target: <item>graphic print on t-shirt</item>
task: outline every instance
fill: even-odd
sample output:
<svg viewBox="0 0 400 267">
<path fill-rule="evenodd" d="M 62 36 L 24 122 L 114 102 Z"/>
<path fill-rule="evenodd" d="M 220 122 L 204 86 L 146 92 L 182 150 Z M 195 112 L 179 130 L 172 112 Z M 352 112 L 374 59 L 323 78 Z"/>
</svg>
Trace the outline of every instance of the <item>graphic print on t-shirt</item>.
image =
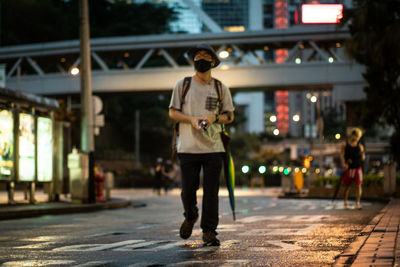
<svg viewBox="0 0 400 267">
<path fill-rule="evenodd" d="M 205 109 L 209 111 L 214 111 L 217 107 L 218 99 L 217 97 L 207 96 L 205 105 Z"/>
</svg>

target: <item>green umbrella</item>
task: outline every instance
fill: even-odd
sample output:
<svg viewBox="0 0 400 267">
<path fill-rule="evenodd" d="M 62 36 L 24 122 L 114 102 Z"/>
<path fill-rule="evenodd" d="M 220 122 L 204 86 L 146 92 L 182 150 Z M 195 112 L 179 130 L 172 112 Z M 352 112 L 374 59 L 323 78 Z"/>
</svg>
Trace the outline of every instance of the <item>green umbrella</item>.
<svg viewBox="0 0 400 267">
<path fill-rule="evenodd" d="M 234 196 L 235 180 L 235 171 L 234 166 L 233 159 L 229 150 L 229 144 L 230 138 L 225 130 L 224 132 L 221 132 L 221 138 L 225 149 L 224 160 L 224 175 L 227 187 L 229 194 L 229 198 L 230 204 L 232 211 L 233 216 L 233 220 L 235 220 L 235 200 Z"/>
</svg>

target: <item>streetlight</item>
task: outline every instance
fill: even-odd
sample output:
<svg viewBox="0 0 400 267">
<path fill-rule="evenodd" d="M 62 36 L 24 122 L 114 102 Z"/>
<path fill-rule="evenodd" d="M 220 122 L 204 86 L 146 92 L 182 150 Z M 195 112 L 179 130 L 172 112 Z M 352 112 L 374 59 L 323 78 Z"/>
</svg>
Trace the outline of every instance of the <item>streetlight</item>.
<svg viewBox="0 0 400 267">
<path fill-rule="evenodd" d="M 314 94 L 312 97 L 311 95 L 310 101 L 314 103 L 317 102 L 317 98 Z"/>
<path fill-rule="evenodd" d="M 271 122 L 276 122 L 277 121 L 277 117 L 275 115 L 271 115 L 273 116 L 269 116 L 271 117 L 269 118 Z"/>
<path fill-rule="evenodd" d="M 78 67 L 73 67 L 70 71 L 71 75 L 76 76 L 78 75 L 80 71 Z"/>
<path fill-rule="evenodd" d="M 298 122 L 300 119 L 300 115 L 298 114 L 293 115 L 293 119 L 292 117 L 293 121 Z"/>
<path fill-rule="evenodd" d="M 302 62 L 300 58 L 296 58 L 295 61 L 296 64 L 301 64 L 301 62 Z"/>
<path fill-rule="evenodd" d="M 229 57 L 229 52 L 225 50 L 223 50 L 219 52 L 219 56 L 221 59 L 225 59 Z"/>
<path fill-rule="evenodd" d="M 273 133 L 275 136 L 279 135 L 280 131 L 279 133 L 279 129 L 275 129 L 274 128 Z"/>
<path fill-rule="evenodd" d="M 335 136 L 335 139 L 338 140 L 341 138 L 340 132 L 339 134 L 338 132 Z"/>
</svg>

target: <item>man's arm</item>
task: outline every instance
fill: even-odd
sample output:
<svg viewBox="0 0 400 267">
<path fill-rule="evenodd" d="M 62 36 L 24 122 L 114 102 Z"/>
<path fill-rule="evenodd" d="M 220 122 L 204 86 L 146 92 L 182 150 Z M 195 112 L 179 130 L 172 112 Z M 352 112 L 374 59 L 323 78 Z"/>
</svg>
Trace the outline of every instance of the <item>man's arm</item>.
<svg viewBox="0 0 400 267">
<path fill-rule="evenodd" d="M 170 108 L 169 111 L 169 117 L 174 120 L 178 122 L 189 123 L 196 129 L 199 130 L 201 129 L 198 124 L 198 121 L 203 119 L 190 116 L 184 114 L 180 111 L 173 108 Z"/>
<path fill-rule="evenodd" d="M 215 114 L 210 114 L 205 116 L 204 119 L 210 124 L 215 123 L 224 124 L 228 124 L 234 121 L 234 116 L 233 112 L 225 112 L 223 113 L 218 115 L 218 122 L 217 119 L 217 115 Z"/>
</svg>

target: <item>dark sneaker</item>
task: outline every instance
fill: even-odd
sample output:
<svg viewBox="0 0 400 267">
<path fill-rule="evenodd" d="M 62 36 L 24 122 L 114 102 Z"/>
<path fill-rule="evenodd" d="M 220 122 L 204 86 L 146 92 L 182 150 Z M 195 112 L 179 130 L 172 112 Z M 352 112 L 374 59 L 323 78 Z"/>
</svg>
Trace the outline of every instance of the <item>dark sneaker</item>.
<svg viewBox="0 0 400 267">
<path fill-rule="evenodd" d="M 220 246 L 220 242 L 216 237 L 217 233 L 214 231 L 210 231 L 208 232 L 204 232 L 203 234 L 203 238 L 204 246 Z"/>
<path fill-rule="evenodd" d="M 197 220 L 197 218 L 193 220 L 189 220 L 185 219 L 180 228 L 180 237 L 183 239 L 187 239 L 191 236 L 193 228 L 194 225 Z"/>
</svg>

